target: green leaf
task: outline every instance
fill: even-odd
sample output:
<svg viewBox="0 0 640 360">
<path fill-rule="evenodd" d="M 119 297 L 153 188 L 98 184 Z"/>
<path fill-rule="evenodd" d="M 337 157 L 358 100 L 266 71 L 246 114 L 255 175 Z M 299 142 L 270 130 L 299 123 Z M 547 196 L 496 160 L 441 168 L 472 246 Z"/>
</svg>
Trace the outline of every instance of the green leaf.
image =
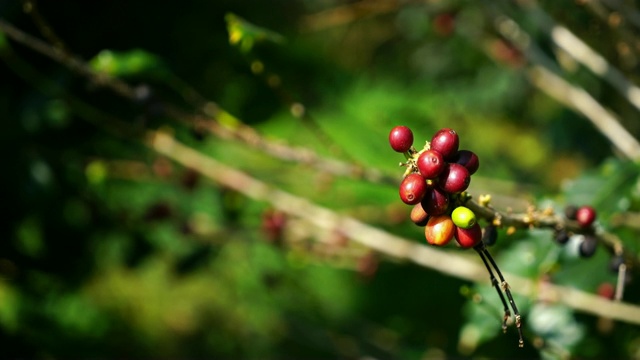
<svg viewBox="0 0 640 360">
<path fill-rule="evenodd" d="M 255 43 L 266 41 L 279 44 L 284 42 L 284 37 L 277 33 L 262 27 L 255 25 L 232 13 L 227 13 L 225 17 L 229 38 L 229 43 L 240 48 L 241 51 L 246 53 L 250 51 Z"/>
<path fill-rule="evenodd" d="M 103 50 L 88 62 L 93 70 L 105 73 L 111 76 L 118 77 L 124 77 L 136 75 L 162 79 L 171 74 L 165 63 L 157 56 L 141 49 L 134 49 L 134 50 L 123 52 L 118 52 L 110 50 Z"/>
</svg>

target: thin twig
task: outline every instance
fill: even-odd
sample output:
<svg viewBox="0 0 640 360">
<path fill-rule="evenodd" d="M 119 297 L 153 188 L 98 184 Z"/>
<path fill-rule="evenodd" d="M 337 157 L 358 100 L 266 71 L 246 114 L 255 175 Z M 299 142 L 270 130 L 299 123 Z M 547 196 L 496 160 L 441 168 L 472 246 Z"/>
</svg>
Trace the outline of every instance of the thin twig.
<svg viewBox="0 0 640 360">
<path fill-rule="evenodd" d="M 507 322 L 510 317 L 510 312 L 509 308 L 499 284 L 483 252 L 480 248 L 474 248 L 477 252 L 482 260 L 490 276 L 490 280 L 491 284 L 495 289 L 503 305 L 504 312 L 502 326 L 503 333 L 506 333 L 507 329 Z"/>
<path fill-rule="evenodd" d="M 98 73 L 94 71 L 83 61 L 73 56 L 54 47 L 49 44 L 18 29 L 0 18 L 0 30 L 12 39 L 30 48 L 35 51 L 52 59 L 62 64 L 71 70 L 85 77 L 97 85 L 103 86 L 108 88 L 120 95 L 130 99 L 135 99 L 135 91 L 129 86 L 121 80 L 111 77 L 103 73 Z"/>
<path fill-rule="evenodd" d="M 522 319 L 514 299 L 511 292 L 510 287 L 502 273 L 491 255 L 487 249 L 483 245 L 480 251 L 489 261 L 491 265 L 497 274 L 500 280 L 501 287 L 505 294 L 511 306 L 515 320 L 515 324 L 519 335 L 519 348 L 524 346 L 522 331 Z"/>
</svg>

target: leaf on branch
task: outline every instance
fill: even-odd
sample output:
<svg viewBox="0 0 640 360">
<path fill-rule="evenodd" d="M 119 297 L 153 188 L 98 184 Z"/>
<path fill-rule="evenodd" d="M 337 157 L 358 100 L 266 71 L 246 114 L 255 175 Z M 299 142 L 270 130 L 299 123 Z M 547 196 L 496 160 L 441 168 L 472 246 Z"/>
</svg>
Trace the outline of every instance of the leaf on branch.
<svg viewBox="0 0 640 360">
<path fill-rule="evenodd" d="M 232 13 L 227 13 L 225 17 L 227 24 L 227 28 L 229 36 L 229 42 L 231 45 L 238 46 L 242 52 L 247 53 L 252 49 L 254 44 L 256 43 L 265 41 L 280 44 L 285 40 L 283 36 L 271 30 L 255 25 Z"/>
<path fill-rule="evenodd" d="M 109 50 L 103 50 L 90 60 L 89 64 L 93 70 L 104 73 L 115 77 L 142 76 L 161 79 L 170 75 L 170 71 L 164 62 L 156 55 L 140 49 L 135 49 L 130 51 L 120 52 Z"/>
</svg>

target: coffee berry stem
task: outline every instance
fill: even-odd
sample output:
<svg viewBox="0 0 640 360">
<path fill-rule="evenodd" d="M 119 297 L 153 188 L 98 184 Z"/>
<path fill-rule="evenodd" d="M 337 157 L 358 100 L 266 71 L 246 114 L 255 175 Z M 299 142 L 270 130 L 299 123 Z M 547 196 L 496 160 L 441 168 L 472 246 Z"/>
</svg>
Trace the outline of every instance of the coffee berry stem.
<svg viewBox="0 0 640 360">
<path fill-rule="evenodd" d="M 504 313 L 502 325 L 503 334 L 507 332 L 507 322 L 511 315 L 511 314 L 503 293 L 500 288 L 499 284 L 483 252 L 485 244 L 481 243 L 474 248 L 478 253 L 482 260 L 490 276 L 490 280 L 492 285 L 496 290 L 503 305 Z"/>
<path fill-rule="evenodd" d="M 482 242 L 474 248 L 482 259 L 489 272 L 492 279 L 492 283 L 499 294 L 505 309 L 505 318 L 509 317 L 508 310 L 501 292 L 505 293 L 514 315 L 515 323 L 519 337 L 519 347 L 524 347 L 524 342 L 522 332 L 522 318 L 519 312 L 509 286 L 502 273 L 491 255 Z M 492 268 L 497 274 L 500 281 L 500 286 L 498 286 L 493 273 Z M 506 321 L 503 321 L 503 330 L 505 329 Z M 487 266 L 487 259 L 491 265 L 491 267 Z"/>
</svg>

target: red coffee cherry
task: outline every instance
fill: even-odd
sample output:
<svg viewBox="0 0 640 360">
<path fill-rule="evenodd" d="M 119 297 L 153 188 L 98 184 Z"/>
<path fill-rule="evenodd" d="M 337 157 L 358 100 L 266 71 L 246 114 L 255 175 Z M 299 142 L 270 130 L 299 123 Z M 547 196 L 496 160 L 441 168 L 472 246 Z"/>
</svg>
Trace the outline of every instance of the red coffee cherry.
<svg viewBox="0 0 640 360">
<path fill-rule="evenodd" d="M 404 126 L 395 126 L 391 131 L 389 135 L 389 142 L 391 146 L 394 151 L 402 153 L 406 152 L 410 149 L 412 145 L 414 140 L 412 131 L 408 127 Z"/>
<path fill-rule="evenodd" d="M 438 131 L 432 138 L 430 144 L 430 149 L 440 152 L 445 160 L 450 160 L 454 158 L 458 151 L 459 143 L 459 139 L 458 135 L 455 130 L 449 128 L 445 128 Z"/>
<path fill-rule="evenodd" d="M 282 242 L 284 237 L 284 233 L 287 221 L 287 215 L 279 210 L 271 209 L 267 209 L 262 215 L 262 220 L 261 229 L 268 242 L 279 246 Z"/>
<path fill-rule="evenodd" d="M 588 227 L 592 225 L 596 218 L 596 213 L 595 209 L 590 206 L 582 206 L 577 209 L 575 216 L 576 220 L 581 227 Z"/>
<path fill-rule="evenodd" d="M 434 179 L 441 173 L 444 168 L 446 164 L 441 154 L 434 150 L 427 150 L 422 153 L 419 157 L 417 161 L 417 165 L 420 172 L 426 179 Z"/>
<path fill-rule="evenodd" d="M 608 282 L 603 282 L 598 286 L 597 290 L 597 294 L 602 297 L 611 300 L 613 300 L 615 296 L 615 286 L 612 284 Z"/>
<path fill-rule="evenodd" d="M 461 247 L 465 249 L 472 248 L 478 244 L 482 241 L 482 230 L 478 223 L 475 223 L 471 228 L 467 229 L 456 227 L 454 234 L 456 240 Z"/>
<path fill-rule="evenodd" d="M 423 208 L 426 212 L 432 216 L 437 215 L 441 215 L 445 213 L 448 209 L 449 205 L 449 196 L 445 193 L 439 189 L 433 187 L 429 187 L 426 191 L 422 200 L 421 204 Z"/>
<path fill-rule="evenodd" d="M 426 180 L 419 174 L 413 173 L 406 176 L 403 180 L 399 188 L 400 199 L 401 198 L 403 202 L 409 205 L 413 205 L 419 203 L 423 198 L 427 189 Z"/>
<path fill-rule="evenodd" d="M 468 170 L 463 166 L 456 163 L 452 163 L 447 165 L 439 176 L 438 185 L 441 189 L 448 193 L 454 194 L 459 193 L 467 189 L 470 183 L 470 176 Z"/>
<path fill-rule="evenodd" d="M 472 175 L 478 170 L 479 166 L 479 159 L 477 155 L 473 152 L 468 150 L 459 150 L 454 160 L 454 162 L 463 166 L 467 169 L 470 175 Z"/>
<path fill-rule="evenodd" d="M 454 236 L 454 229 L 456 228 L 451 219 L 448 215 L 442 215 L 438 216 L 434 216 L 430 218 L 425 228 L 425 237 L 428 243 L 433 245 L 442 246 L 446 245 Z"/>
<path fill-rule="evenodd" d="M 426 226 L 426 225 L 428 221 L 429 217 L 428 213 L 424 210 L 421 203 L 417 203 L 419 204 L 415 204 L 410 214 L 411 219 L 416 225 L 421 226 Z"/>
</svg>

